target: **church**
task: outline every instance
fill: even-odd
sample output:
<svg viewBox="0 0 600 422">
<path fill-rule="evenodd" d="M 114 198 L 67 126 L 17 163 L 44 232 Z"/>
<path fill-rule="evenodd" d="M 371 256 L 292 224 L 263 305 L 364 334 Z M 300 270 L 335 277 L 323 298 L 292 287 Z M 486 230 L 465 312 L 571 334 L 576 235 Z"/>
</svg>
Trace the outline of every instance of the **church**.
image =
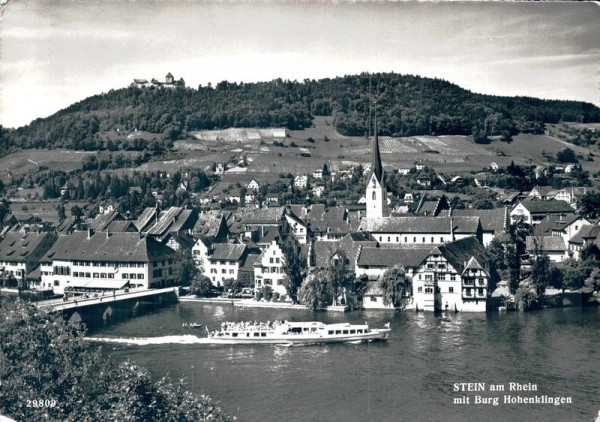
<svg viewBox="0 0 600 422">
<path fill-rule="evenodd" d="M 382 164 L 380 155 L 377 125 L 377 113 L 375 113 L 374 126 L 374 135 L 372 143 L 372 156 L 371 171 L 366 188 L 366 219 L 380 218 L 388 216 L 387 199 L 387 195 L 384 177 L 384 170 Z"/>
</svg>

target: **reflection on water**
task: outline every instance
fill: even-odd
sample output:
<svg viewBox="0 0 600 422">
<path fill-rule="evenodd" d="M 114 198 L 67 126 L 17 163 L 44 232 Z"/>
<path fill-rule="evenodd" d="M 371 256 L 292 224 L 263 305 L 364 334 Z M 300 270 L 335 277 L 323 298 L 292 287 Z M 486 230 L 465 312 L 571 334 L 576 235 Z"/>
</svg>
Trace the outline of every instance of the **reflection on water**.
<svg viewBox="0 0 600 422">
<path fill-rule="evenodd" d="M 374 312 L 334 314 L 284 310 L 261 310 L 188 303 L 178 305 L 90 334 L 95 337 L 109 337 L 117 339 L 105 353 L 117 360 L 131 359 L 150 369 L 157 378 L 167 372 L 174 377 L 185 376 L 192 391 L 209 394 L 219 400 L 222 407 L 246 421 L 278 420 L 303 421 L 377 421 L 392 420 L 431 421 L 502 421 L 510 419 L 556 421 L 592 420 L 600 408 L 597 402 L 597 388 L 600 372 L 597 362 L 600 355 L 595 338 L 600 337 L 599 309 L 558 309 L 526 314 L 451 314 L 440 317 L 428 313 L 398 312 Z M 224 321 L 272 321 L 276 319 L 363 323 L 376 327 L 391 321 L 392 332 L 387 342 L 359 344 L 335 344 L 300 347 L 285 347 L 269 345 L 211 346 L 200 344 L 200 332 L 182 328 L 182 322 L 198 322 L 210 328 L 219 326 Z M 453 406 L 453 399 L 458 396 L 451 388 L 457 382 L 509 383 L 513 382 L 538 384 L 538 394 L 573 397 L 573 404 L 560 406 Z"/>
</svg>

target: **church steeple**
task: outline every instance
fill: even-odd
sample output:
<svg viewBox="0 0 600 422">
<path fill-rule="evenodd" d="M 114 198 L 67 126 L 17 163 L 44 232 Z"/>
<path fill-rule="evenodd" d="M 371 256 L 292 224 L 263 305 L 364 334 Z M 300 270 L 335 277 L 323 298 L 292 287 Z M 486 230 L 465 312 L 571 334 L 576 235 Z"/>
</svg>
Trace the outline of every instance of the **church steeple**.
<svg viewBox="0 0 600 422">
<path fill-rule="evenodd" d="M 377 114 L 375 109 L 374 126 L 374 134 L 372 144 L 372 154 L 371 173 L 366 188 L 366 218 L 381 218 L 387 215 L 387 196 L 384 179 L 384 172 L 381 160 L 378 137 L 377 124 Z"/>
<path fill-rule="evenodd" d="M 383 184 L 383 168 L 380 155 L 378 136 L 377 121 L 377 110 L 375 106 L 374 121 L 374 135 L 372 151 L 372 162 L 371 164 L 373 173 L 379 182 Z"/>
</svg>

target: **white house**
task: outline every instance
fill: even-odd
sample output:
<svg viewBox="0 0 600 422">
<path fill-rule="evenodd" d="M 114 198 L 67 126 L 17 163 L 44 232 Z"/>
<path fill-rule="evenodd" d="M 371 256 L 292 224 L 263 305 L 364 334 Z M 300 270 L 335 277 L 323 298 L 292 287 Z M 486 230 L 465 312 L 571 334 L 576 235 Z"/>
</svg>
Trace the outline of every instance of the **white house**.
<svg viewBox="0 0 600 422">
<path fill-rule="evenodd" d="M 562 237 L 546 236 L 527 236 L 526 241 L 526 249 L 532 256 L 536 256 L 539 253 L 543 253 L 547 255 L 550 261 L 555 262 L 561 262 L 569 258 L 569 253 L 567 244 Z"/>
<path fill-rule="evenodd" d="M 296 176 L 294 180 L 294 187 L 298 189 L 302 190 L 306 189 L 308 182 L 308 177 L 306 176 Z"/>
<path fill-rule="evenodd" d="M 547 215 L 565 215 L 574 214 L 574 209 L 569 204 L 564 201 L 531 199 L 525 199 L 515 206 L 510 213 L 512 223 L 521 220 L 530 225 L 538 225 Z"/>
<path fill-rule="evenodd" d="M 471 237 L 434 248 L 428 256 L 416 270 L 413 279 L 413 298 L 417 310 L 433 311 L 486 312 L 489 280 L 491 276 L 489 260 L 484 248 L 476 238 Z"/>
<path fill-rule="evenodd" d="M 312 192 L 315 196 L 320 198 L 323 194 L 325 190 L 324 186 L 320 186 L 313 186 L 312 191 Z"/>
<path fill-rule="evenodd" d="M 252 179 L 247 185 L 247 189 L 252 191 L 256 192 L 260 189 L 260 185 L 256 179 Z"/>
<path fill-rule="evenodd" d="M 481 241 L 483 232 L 479 217 L 474 216 L 464 217 L 447 217 L 411 216 L 409 217 L 390 217 L 370 219 L 366 218 L 361 221 L 358 230 L 370 234 L 373 239 L 381 243 L 410 244 L 425 244 L 436 245 L 451 242 L 463 238 L 474 236 Z"/>
<path fill-rule="evenodd" d="M 56 240 L 56 235 L 49 232 L 38 232 L 12 231 L 7 233 L 0 243 L 0 285 L 11 279 L 15 280 L 18 284 L 24 287 L 26 286 L 29 274 L 38 267 L 41 257 L 49 250 Z"/>
<path fill-rule="evenodd" d="M 76 290 L 115 290 L 128 286 L 134 288 L 160 288 L 174 285 L 176 279 L 175 268 L 176 252 L 167 246 L 151 237 L 141 235 L 140 233 L 122 232 L 111 233 L 105 232 L 93 233 L 89 232 L 75 232 L 69 235 L 60 236 L 54 245 L 41 260 L 41 283 L 43 288 L 52 288 L 56 294 L 63 294 L 67 287 Z"/>
<path fill-rule="evenodd" d="M 285 259 L 282 250 L 275 240 L 261 253 L 261 255 L 254 264 L 255 286 L 255 292 L 261 291 L 264 286 L 270 286 L 273 292 L 278 294 L 283 297 L 288 298 L 287 291 L 284 285 L 284 280 L 286 276 L 283 269 Z"/>
</svg>

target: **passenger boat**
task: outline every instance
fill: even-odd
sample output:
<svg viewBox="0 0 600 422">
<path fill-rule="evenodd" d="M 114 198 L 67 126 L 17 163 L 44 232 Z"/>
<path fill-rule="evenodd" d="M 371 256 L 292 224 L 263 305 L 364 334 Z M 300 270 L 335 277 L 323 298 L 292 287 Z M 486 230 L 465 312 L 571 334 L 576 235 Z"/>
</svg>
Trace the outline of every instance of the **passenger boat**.
<svg viewBox="0 0 600 422">
<path fill-rule="evenodd" d="M 283 344 L 287 345 L 300 344 L 310 344 L 344 342 L 355 342 L 381 340 L 386 340 L 391 329 L 388 322 L 383 329 L 370 328 L 367 323 L 360 325 L 355 325 L 348 323 L 327 324 L 320 322 L 300 322 L 277 321 L 268 323 L 248 322 L 224 322 L 218 331 L 208 331 L 208 339 L 210 343 L 221 344 Z"/>
</svg>

